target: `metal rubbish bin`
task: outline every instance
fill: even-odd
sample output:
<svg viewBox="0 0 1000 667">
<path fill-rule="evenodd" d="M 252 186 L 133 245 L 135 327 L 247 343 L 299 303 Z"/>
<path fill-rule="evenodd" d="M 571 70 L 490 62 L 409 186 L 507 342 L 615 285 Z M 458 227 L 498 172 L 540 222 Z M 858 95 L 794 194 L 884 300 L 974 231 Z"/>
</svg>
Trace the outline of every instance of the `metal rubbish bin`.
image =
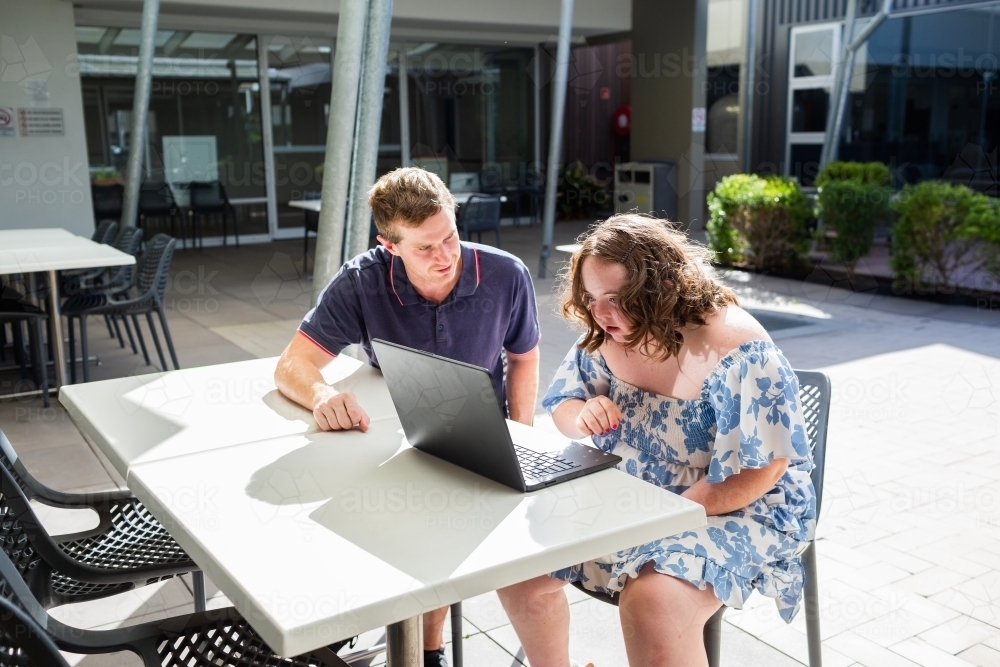
<svg viewBox="0 0 1000 667">
<path fill-rule="evenodd" d="M 676 161 L 659 160 L 655 161 L 629 162 L 616 165 L 614 199 L 616 213 L 636 211 L 671 220 L 677 220 L 677 165 Z"/>
</svg>

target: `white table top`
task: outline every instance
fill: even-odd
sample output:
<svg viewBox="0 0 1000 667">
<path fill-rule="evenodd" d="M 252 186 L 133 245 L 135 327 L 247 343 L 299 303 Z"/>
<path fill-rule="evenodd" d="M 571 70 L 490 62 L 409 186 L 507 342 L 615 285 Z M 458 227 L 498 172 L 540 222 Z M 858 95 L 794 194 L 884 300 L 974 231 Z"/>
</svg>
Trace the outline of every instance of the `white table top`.
<svg viewBox="0 0 1000 667">
<path fill-rule="evenodd" d="M 287 202 L 289 206 L 315 212 L 319 212 L 321 208 L 321 204 L 320 200 L 291 200 Z M 456 204 L 461 205 L 466 204 L 472 195 L 478 193 L 466 192 L 451 193 Z M 501 202 L 506 202 L 508 197 L 501 195 L 500 198 Z"/>
<path fill-rule="evenodd" d="M 92 268 L 135 264 L 135 258 L 108 245 L 100 244 L 83 237 L 76 236 L 60 229 L 0 230 L 0 274 L 26 273 L 56 270 Z"/>
<path fill-rule="evenodd" d="M 273 379 L 277 358 L 261 359 L 64 386 L 60 390 L 59 399 L 79 428 L 97 445 L 123 477 L 136 464 L 259 440 L 318 431 L 318 426 L 310 412 L 286 398 L 276 390 Z M 379 371 L 346 355 L 340 355 L 323 372 L 325 379 L 342 391 L 353 391 L 370 418 L 395 417 L 396 413 Z"/>
<path fill-rule="evenodd" d="M 295 435 L 137 465 L 129 472 L 128 485 L 279 655 L 295 655 L 341 639 L 573 564 L 705 524 L 703 507 L 618 470 L 606 470 L 530 494 L 522 494 L 407 446 L 395 417 L 373 422 L 368 434 L 357 431 Z"/>
</svg>

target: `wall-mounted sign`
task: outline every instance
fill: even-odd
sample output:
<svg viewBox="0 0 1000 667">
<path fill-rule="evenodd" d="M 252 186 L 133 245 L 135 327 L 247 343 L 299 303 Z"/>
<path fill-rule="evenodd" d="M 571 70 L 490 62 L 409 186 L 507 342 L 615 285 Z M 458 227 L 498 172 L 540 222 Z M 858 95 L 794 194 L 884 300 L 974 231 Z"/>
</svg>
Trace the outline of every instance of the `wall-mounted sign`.
<svg viewBox="0 0 1000 667">
<path fill-rule="evenodd" d="M 706 107 L 696 107 L 692 109 L 692 123 L 691 132 L 705 132 L 706 128 Z"/>
<path fill-rule="evenodd" d="M 5 136 L 15 136 L 15 131 L 14 108 L 0 107 L 0 137 Z"/>
<path fill-rule="evenodd" d="M 19 134 L 23 137 L 39 136 L 48 137 L 60 137 L 64 135 L 63 109 L 31 108 L 19 108 L 17 121 L 19 128 Z"/>
</svg>

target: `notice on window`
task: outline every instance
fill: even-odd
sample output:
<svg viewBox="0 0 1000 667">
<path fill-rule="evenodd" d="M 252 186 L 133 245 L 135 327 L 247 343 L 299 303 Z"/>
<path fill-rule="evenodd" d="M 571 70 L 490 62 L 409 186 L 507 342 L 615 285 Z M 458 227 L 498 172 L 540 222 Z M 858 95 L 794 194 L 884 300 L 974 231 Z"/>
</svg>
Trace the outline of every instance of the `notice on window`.
<svg viewBox="0 0 1000 667">
<path fill-rule="evenodd" d="M 15 119 L 14 108 L 0 107 L 0 137 L 9 136 L 15 136 Z"/>
<path fill-rule="evenodd" d="M 18 113 L 18 122 L 20 137 L 60 137 L 64 135 L 63 109 L 19 108 Z"/>
<path fill-rule="evenodd" d="M 692 109 L 692 132 L 705 132 L 706 128 L 706 108 L 702 107 L 696 107 Z"/>
</svg>

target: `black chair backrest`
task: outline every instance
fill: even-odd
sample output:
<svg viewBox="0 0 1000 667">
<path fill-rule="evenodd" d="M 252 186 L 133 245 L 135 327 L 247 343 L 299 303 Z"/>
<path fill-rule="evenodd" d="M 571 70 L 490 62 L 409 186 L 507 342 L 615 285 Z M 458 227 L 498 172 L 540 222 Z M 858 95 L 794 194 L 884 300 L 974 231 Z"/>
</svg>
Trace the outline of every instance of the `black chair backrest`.
<svg viewBox="0 0 1000 667">
<path fill-rule="evenodd" d="M 42 626 L 9 600 L 0 597 L 0 664 L 4 667 L 68 667 L 68 664 Z"/>
<path fill-rule="evenodd" d="M 115 239 L 119 226 L 117 221 L 106 219 L 102 219 L 96 227 L 91 240 L 98 243 L 109 244 Z"/>
<path fill-rule="evenodd" d="M 171 211 L 175 208 L 175 204 L 171 190 L 167 184 L 148 184 L 141 186 L 139 194 L 138 213 L 163 213 Z"/>
<path fill-rule="evenodd" d="M 500 223 L 501 203 L 499 196 L 475 194 L 470 196 L 468 201 L 460 207 L 458 217 L 457 226 L 466 231 L 482 231 L 493 230 L 499 227 Z"/>
<path fill-rule="evenodd" d="M 121 229 L 113 246 L 118 250 L 136 256 L 141 248 L 143 229 L 127 226 Z M 105 283 L 126 287 L 131 286 L 136 265 L 124 265 L 110 270 L 110 277 L 106 279 Z"/>
<path fill-rule="evenodd" d="M 821 372 L 811 371 L 795 370 L 799 384 L 799 396 L 806 427 L 806 433 L 812 450 L 814 467 L 811 476 L 816 494 L 816 512 L 818 518 L 821 507 L 828 426 L 831 398 L 831 384 L 828 376 Z"/>
<path fill-rule="evenodd" d="M 224 187 L 220 181 L 210 181 L 208 182 L 191 182 L 189 187 L 190 195 L 190 204 L 193 210 L 218 210 L 229 206 L 229 201 L 225 191 Z"/>
<path fill-rule="evenodd" d="M 123 206 L 124 198 L 124 189 L 122 185 L 118 184 L 112 184 L 110 185 L 92 185 L 92 194 L 94 211 L 98 218 L 112 217 L 116 218 L 120 218 Z"/>
<path fill-rule="evenodd" d="M 137 264 L 136 285 L 138 296 L 150 294 L 162 303 L 169 278 L 169 270 L 177 240 L 165 234 L 157 234 L 146 243 L 145 251 L 139 259 Z"/>
<path fill-rule="evenodd" d="M 117 237 L 114 242 L 115 249 L 133 255 L 137 254 L 141 246 L 143 230 L 139 228 L 130 226 L 124 226 L 119 232 Z"/>
</svg>

